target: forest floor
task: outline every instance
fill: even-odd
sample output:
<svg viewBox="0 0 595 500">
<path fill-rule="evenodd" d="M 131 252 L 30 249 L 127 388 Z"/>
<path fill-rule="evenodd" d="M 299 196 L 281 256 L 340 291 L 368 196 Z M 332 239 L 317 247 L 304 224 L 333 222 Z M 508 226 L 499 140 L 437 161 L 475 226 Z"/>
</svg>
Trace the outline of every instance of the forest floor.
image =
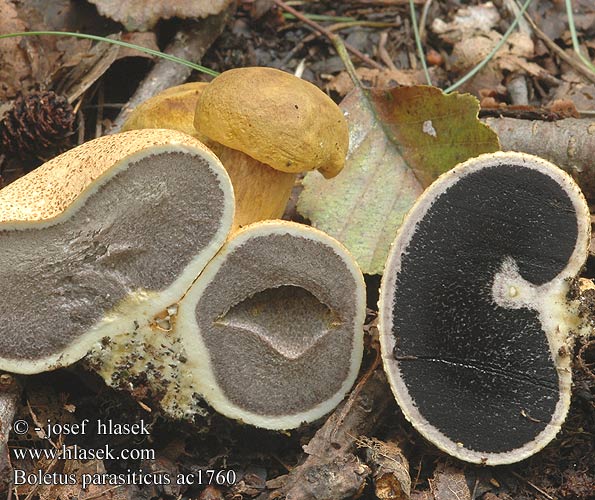
<svg viewBox="0 0 595 500">
<path fill-rule="evenodd" d="M 10 467 L 64 473 L 85 471 L 90 474 L 164 471 L 172 477 L 217 471 L 233 471 L 237 477 L 233 485 L 96 485 L 82 492 L 79 485 L 33 484 L 19 486 L 0 480 L 0 495 L 27 500 L 82 499 L 279 499 L 290 471 L 295 475 L 306 458 L 303 446 L 314 439 L 331 444 L 314 436 L 325 420 L 285 433 L 255 429 L 214 414 L 209 429 L 198 432 L 195 425 L 167 420 L 148 400 L 138 402 L 126 393 L 112 390 L 80 366 L 7 381 L 5 392 L 19 392 L 15 419 L 76 423 L 88 418 L 147 422 L 150 436 L 69 436 L 65 442 L 96 449 L 105 446 L 156 450 L 154 457 L 128 461 L 103 459 L 55 461 L 11 458 L 4 473 L 11 476 Z M 397 488 L 378 489 L 380 455 L 387 455 L 411 481 L 410 498 L 427 500 L 500 499 L 595 499 L 595 344 L 580 339 L 576 345 L 572 405 L 561 432 L 544 450 L 518 464 L 485 468 L 454 460 L 424 440 L 403 417 L 384 379 L 374 371 L 377 341 L 375 299 L 379 279 L 368 279 L 370 291 L 365 358 L 358 389 L 374 401 L 381 400 L 364 424 L 349 406 L 338 424 L 359 435 L 344 438 L 349 449 L 343 457 L 363 464 L 361 490 L 342 494 L 321 464 L 301 481 L 323 482 L 328 492 L 290 497 L 295 498 L 409 498 Z M 354 86 L 332 44 L 316 25 L 340 35 L 347 45 L 366 55 L 366 60 L 350 54 L 361 80 L 372 86 L 428 84 L 420 64 L 408 0 L 322 2 L 286 2 L 315 22 L 312 27 L 271 0 L 239 0 L 236 10 L 217 21 L 211 39 L 193 42 L 201 64 L 219 72 L 243 66 L 271 66 L 302 75 L 339 102 Z M 587 118 L 595 114 L 595 75 L 575 56 L 564 1 L 543 0 L 530 5 L 528 12 L 534 26 L 524 17 L 503 49 L 473 78 L 456 89 L 476 96 L 481 103 L 483 116 L 534 117 L 555 115 Z M 111 131 L 127 102 L 155 64 L 153 57 L 97 51 L 91 42 L 43 38 L 28 44 L 28 58 L 8 75 L 0 64 L 0 115 L 18 95 L 47 88 L 75 98 L 75 132 L 57 147 L 18 154 L 0 150 L 0 186 L 8 184 L 60 150 Z M 421 42 L 428 61 L 431 84 L 445 89 L 484 59 L 512 22 L 519 7 L 514 1 L 475 2 L 415 0 Z M 191 31 L 205 21 L 161 20 L 148 31 L 126 30 L 119 22 L 99 15 L 94 6 L 85 2 L 56 1 L 62 12 L 42 8 L 45 3 L 0 1 L 0 13 L 15 12 L 17 16 L 0 18 L 0 34 L 43 26 L 60 30 L 68 27 L 102 35 L 124 32 L 123 39 L 164 49 L 175 42 L 176 33 Z M 583 55 L 595 59 L 595 6 L 591 0 L 574 0 L 574 19 Z M 42 449 L 49 443 L 34 432 L 24 436 L 9 435 L 8 450 L 23 448 Z M 212 78 L 197 71 L 166 78 L 168 85 Z M 591 256 L 583 275 L 592 279 L 595 260 Z M 363 405 L 360 392 L 347 405 Z M 390 472 L 397 483 L 408 482 L 396 471 Z M 377 385 L 368 389 L 361 387 L 374 378 Z M 0 44 L 0 60 L 9 56 Z"/>
</svg>

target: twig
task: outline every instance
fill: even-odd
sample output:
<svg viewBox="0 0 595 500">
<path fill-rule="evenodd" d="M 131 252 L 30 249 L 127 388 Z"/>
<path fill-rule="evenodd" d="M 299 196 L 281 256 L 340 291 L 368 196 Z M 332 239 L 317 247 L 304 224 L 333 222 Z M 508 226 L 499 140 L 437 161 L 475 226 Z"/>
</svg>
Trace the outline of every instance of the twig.
<svg viewBox="0 0 595 500">
<path fill-rule="evenodd" d="M 376 28 L 387 28 L 400 26 L 400 23 L 381 22 L 361 20 L 358 21 L 339 23 L 334 24 L 327 27 L 330 32 L 341 31 L 341 30 L 356 26 Z M 318 31 L 307 35 L 286 54 L 281 61 L 281 65 L 283 66 L 288 63 L 291 58 L 299 51 L 303 48 L 305 44 L 315 39 L 319 36 Z"/>
<path fill-rule="evenodd" d="M 188 24 L 177 33 L 173 41 L 164 52 L 168 54 L 195 62 L 200 61 L 208 49 L 221 33 L 232 10 L 227 9 L 216 16 L 210 16 L 198 24 Z M 192 72 L 191 68 L 165 60 L 159 60 L 154 66 L 141 83 L 134 94 L 118 115 L 108 133 L 115 133 L 119 131 L 130 113 L 137 105 L 167 88 L 185 82 Z"/>
<path fill-rule="evenodd" d="M 555 500 L 554 497 L 553 497 L 530 481 L 520 475 L 514 471 L 510 471 L 512 475 L 521 480 L 533 488 L 539 493 L 549 500 Z"/>
<path fill-rule="evenodd" d="M 361 378 L 350 394 L 348 399 L 336 418 L 335 426 L 330 435 L 330 439 L 331 444 L 336 443 L 335 438 L 339 429 L 343 424 L 348 413 L 353 410 L 353 407 L 362 390 L 368 382 L 376 370 L 380 366 L 381 360 L 381 354 L 379 344 L 376 348 L 375 358 L 372 364 Z M 357 436 L 351 436 L 356 440 Z"/>
<path fill-rule="evenodd" d="M 294 9 L 281 0 L 272 0 L 276 5 L 287 12 L 291 13 L 298 19 L 326 37 L 331 41 L 333 40 L 334 34 L 326 28 L 308 18 L 298 11 Z M 345 44 L 346 49 L 367 64 L 379 70 L 385 69 L 380 64 L 370 58 L 354 47 L 348 44 Z"/>
<path fill-rule="evenodd" d="M 356 390 L 357 394 L 346 402 L 333 413 L 304 448 L 308 456 L 304 462 L 296 467 L 287 475 L 268 481 L 267 488 L 274 490 L 268 498 L 291 498 L 297 500 L 317 498 L 332 498 L 336 500 L 353 497 L 362 487 L 371 471 L 353 454 L 360 435 L 369 435 L 381 419 L 391 399 L 386 384 L 386 380 L 382 370 L 377 368 Z"/>
<path fill-rule="evenodd" d="M 580 61 L 569 55 L 561 48 L 544 32 L 540 29 L 528 13 L 525 11 L 525 17 L 535 33 L 548 47 L 551 50 L 562 60 L 568 64 L 583 76 L 593 83 L 595 83 L 595 74 Z"/>
<path fill-rule="evenodd" d="M 397 69 L 390 57 L 386 49 L 386 45 L 388 37 L 388 31 L 384 31 L 380 33 L 378 48 L 378 54 L 381 59 L 388 68 L 393 71 L 396 71 Z"/>
</svg>

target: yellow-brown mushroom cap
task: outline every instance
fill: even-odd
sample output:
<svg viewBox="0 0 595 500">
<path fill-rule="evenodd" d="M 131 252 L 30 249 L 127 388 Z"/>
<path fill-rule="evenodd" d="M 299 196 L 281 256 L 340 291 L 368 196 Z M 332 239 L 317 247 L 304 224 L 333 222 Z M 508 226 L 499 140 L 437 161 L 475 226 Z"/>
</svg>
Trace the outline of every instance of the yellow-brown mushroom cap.
<svg viewBox="0 0 595 500">
<path fill-rule="evenodd" d="M 166 89 L 158 94 L 137 106 L 130 114 L 122 127 L 122 131 L 153 128 L 178 130 L 198 138 L 205 143 L 204 138 L 199 136 L 194 127 L 194 116 L 197 100 L 207 84 L 203 82 L 191 82 Z"/>
<path fill-rule="evenodd" d="M 278 170 L 295 173 L 317 169 L 327 178 L 335 176 L 343 168 L 349 140 L 347 123 L 340 108 L 325 94 L 314 85 L 282 71 L 270 68 L 254 67 L 234 69 L 224 72 L 205 87 L 198 101 L 194 125 L 199 132 L 228 147 L 239 150 L 260 161 Z"/>
</svg>

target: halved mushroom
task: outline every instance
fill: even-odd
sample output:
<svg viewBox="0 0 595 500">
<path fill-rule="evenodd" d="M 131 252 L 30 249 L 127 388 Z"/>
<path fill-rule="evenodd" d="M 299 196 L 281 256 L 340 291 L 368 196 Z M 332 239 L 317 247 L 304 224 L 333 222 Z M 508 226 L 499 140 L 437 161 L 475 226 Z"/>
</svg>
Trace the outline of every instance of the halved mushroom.
<svg viewBox="0 0 595 500">
<path fill-rule="evenodd" d="M 298 173 L 319 168 L 325 177 L 333 177 L 343 168 L 349 141 L 347 123 L 339 107 L 317 87 L 290 74 L 271 68 L 255 67 L 236 69 L 224 72 L 210 83 L 190 83 L 168 89 L 141 104 L 133 111 L 124 125 L 123 130 L 143 128 L 171 128 L 189 133 L 204 142 L 220 158 L 232 180 L 237 204 L 234 227 L 238 228 L 260 220 L 281 218 L 288 201 Z"/>
<path fill-rule="evenodd" d="M 69 364 L 81 358 L 97 339 L 134 328 L 135 322 L 144 317 L 151 317 L 180 298 L 227 238 L 233 220 L 233 196 L 231 183 L 219 160 L 197 140 L 177 131 L 143 130 L 100 138 L 82 145 L 57 157 L 0 191 L 0 301 L 2 308 L 0 326 L 0 369 L 21 373 L 31 373 Z"/>
<path fill-rule="evenodd" d="M 180 304 L 176 325 L 180 330 L 183 344 L 192 357 L 185 368 L 193 371 L 196 390 L 220 413 L 251 424 L 272 429 L 288 429 L 320 417 L 340 403 L 355 380 L 362 358 L 365 308 L 365 289 L 362 274 L 351 255 L 336 240 L 317 230 L 300 224 L 278 221 L 267 221 L 254 224 L 238 232 L 211 262 Z"/>
<path fill-rule="evenodd" d="M 354 382 L 362 359 L 365 306 L 365 289 L 362 275 L 353 258 L 342 245 L 324 233 L 304 225 L 282 221 L 264 221 L 244 228 L 231 238 L 209 264 L 186 295 L 173 307 L 169 308 L 169 315 L 128 331 L 117 337 L 97 342 L 88 359 L 93 368 L 112 386 L 129 390 L 141 386 L 153 393 L 162 409 L 173 418 L 193 419 L 198 416 L 208 416 L 204 401 L 226 416 L 260 427 L 272 429 L 288 429 L 319 418 L 338 404 Z"/>
<path fill-rule="evenodd" d="M 36 373 L 73 363 L 83 357 L 111 384 L 132 390 L 141 379 L 170 416 L 190 419 L 204 410 L 203 399 L 227 416 L 270 429 L 292 428 L 329 412 L 343 397 L 354 381 L 361 360 L 365 305 L 363 278 L 354 260 L 339 243 L 319 231 L 298 224 L 275 221 L 257 223 L 229 238 L 233 217 L 233 191 L 228 177 L 218 159 L 202 143 L 180 132 L 154 129 L 128 132 L 91 141 L 60 156 L 0 191 L 0 295 L 3 308 L 0 326 L 0 369 L 20 373 Z"/>
<path fill-rule="evenodd" d="M 580 190 L 569 176 L 550 163 L 533 156 L 516 153 L 494 153 L 469 160 L 443 175 L 427 189 L 408 214 L 395 240 L 383 275 L 379 305 L 382 354 L 390 384 L 403 413 L 419 432 L 444 451 L 466 461 L 495 465 L 519 461 L 539 451 L 557 434 L 566 415 L 570 402 L 571 371 L 569 331 L 578 324 L 574 307 L 567 299 L 568 288 L 586 260 L 590 229 L 589 210 Z"/>
</svg>

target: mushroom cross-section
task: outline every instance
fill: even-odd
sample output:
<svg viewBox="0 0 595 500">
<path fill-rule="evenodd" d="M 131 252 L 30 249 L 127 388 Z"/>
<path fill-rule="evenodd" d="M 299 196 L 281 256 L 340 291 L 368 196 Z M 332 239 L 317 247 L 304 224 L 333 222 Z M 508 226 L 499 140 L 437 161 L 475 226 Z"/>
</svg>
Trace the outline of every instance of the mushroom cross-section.
<svg viewBox="0 0 595 500">
<path fill-rule="evenodd" d="M 194 387 L 219 413 L 262 427 L 277 429 L 291 428 L 320 417 L 336 406 L 353 384 L 361 362 L 363 347 L 363 325 L 365 313 L 365 290 L 362 274 L 350 254 L 336 241 L 322 232 L 306 226 L 282 221 L 268 221 L 254 224 L 238 232 L 211 262 L 180 304 L 176 323 L 184 345 L 193 358 L 185 369 L 193 371 Z"/>
<path fill-rule="evenodd" d="M 586 259 L 590 229 L 589 211 L 581 192 L 569 176 L 552 164 L 533 156 L 517 153 L 494 153 L 469 160 L 442 176 L 424 192 L 407 216 L 393 244 L 382 280 L 379 323 L 383 361 L 393 392 L 406 418 L 430 441 L 453 456 L 475 463 L 498 464 L 517 462 L 537 452 L 555 437 L 566 415 L 570 402 L 571 366 L 568 352 L 569 332 L 577 322 L 566 292 Z"/>
<path fill-rule="evenodd" d="M 34 373 L 69 364 L 83 357 L 93 342 L 135 326 L 143 317 L 151 317 L 180 298 L 227 238 L 233 220 L 233 195 L 230 181 L 218 159 L 198 141 L 180 132 L 159 130 L 142 130 L 105 137 L 89 142 L 59 156 L 0 191 L 0 302 L 2 306 L 0 326 L 0 369 L 22 373 Z"/>
<path fill-rule="evenodd" d="M 139 383 L 170 416 L 189 419 L 208 414 L 204 400 L 225 415 L 265 428 L 287 429 L 322 416 L 342 399 L 356 377 L 362 355 L 365 306 L 363 277 L 354 260 L 338 242 L 321 232 L 299 224 L 277 221 L 259 222 L 231 235 L 234 201 L 231 183 L 221 163 L 202 143 L 185 134 L 171 130 L 147 129 L 100 138 L 68 151 L 0 191 L 0 304 L 0 369 L 20 373 L 36 373 L 71 364 L 83 357 L 109 384 L 133 390 Z"/>
</svg>

